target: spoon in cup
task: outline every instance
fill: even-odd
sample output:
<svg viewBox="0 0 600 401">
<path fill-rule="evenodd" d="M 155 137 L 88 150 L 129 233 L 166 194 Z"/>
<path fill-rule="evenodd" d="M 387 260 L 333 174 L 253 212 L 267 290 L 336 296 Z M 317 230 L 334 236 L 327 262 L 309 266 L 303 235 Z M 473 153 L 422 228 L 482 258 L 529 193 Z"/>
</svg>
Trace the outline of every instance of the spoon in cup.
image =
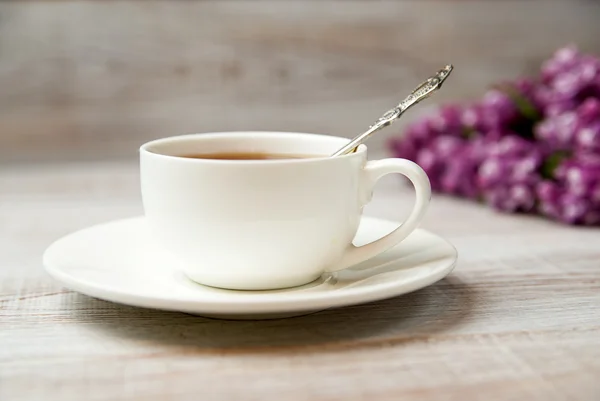
<svg viewBox="0 0 600 401">
<path fill-rule="evenodd" d="M 354 152 L 356 148 L 374 133 L 390 125 L 402 116 L 406 110 L 423 100 L 442 87 L 442 85 L 446 79 L 451 73 L 453 69 L 453 65 L 447 65 L 434 75 L 421 84 L 410 94 L 402 101 L 398 105 L 384 113 L 375 123 L 370 126 L 368 130 L 352 139 L 349 143 L 330 156 L 334 157 Z"/>
</svg>

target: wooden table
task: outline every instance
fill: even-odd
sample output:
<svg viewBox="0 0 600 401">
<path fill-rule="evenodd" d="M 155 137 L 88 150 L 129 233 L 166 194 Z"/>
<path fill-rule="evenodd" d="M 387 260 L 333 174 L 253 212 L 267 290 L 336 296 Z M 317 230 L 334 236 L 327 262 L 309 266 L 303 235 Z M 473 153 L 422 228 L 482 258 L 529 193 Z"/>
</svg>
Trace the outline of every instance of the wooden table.
<svg viewBox="0 0 600 401">
<path fill-rule="evenodd" d="M 424 290 L 398 298 L 291 319 L 267 321 L 218 321 L 177 313 L 140 309 L 97 300 L 66 290 L 49 278 L 42 269 L 41 255 L 45 247 L 60 236 L 92 224 L 141 213 L 135 164 L 94 163 L 0 168 L 0 400 L 90 401 L 97 400 L 345 400 L 540 400 L 600 400 L 600 233 L 597 229 L 567 228 L 537 218 L 500 215 L 470 203 L 436 196 L 423 227 L 448 238 L 459 250 L 460 259 L 457 269 L 448 278 Z M 382 181 L 366 214 L 401 220 L 412 198 L 409 190 L 392 179 Z"/>
</svg>

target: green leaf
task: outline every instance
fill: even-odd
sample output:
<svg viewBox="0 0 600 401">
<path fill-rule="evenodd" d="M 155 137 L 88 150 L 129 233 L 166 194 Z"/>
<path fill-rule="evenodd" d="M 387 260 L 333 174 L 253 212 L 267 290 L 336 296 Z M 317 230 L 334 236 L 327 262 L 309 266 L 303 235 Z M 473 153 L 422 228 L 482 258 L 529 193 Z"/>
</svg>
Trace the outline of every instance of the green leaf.
<svg viewBox="0 0 600 401">
<path fill-rule="evenodd" d="M 543 178 L 548 179 L 554 179 L 554 173 L 556 169 L 562 162 L 564 160 L 570 157 L 570 152 L 564 151 L 557 151 L 549 156 L 543 161 L 540 172 Z"/>
<path fill-rule="evenodd" d="M 464 127 L 462 131 L 462 137 L 466 139 L 472 139 L 476 137 L 477 136 L 477 132 L 475 129 L 468 127 Z"/>
<path fill-rule="evenodd" d="M 511 99 L 515 104 L 521 114 L 526 118 L 530 120 L 536 121 L 540 120 L 542 116 L 531 101 L 524 96 L 515 88 L 509 84 L 502 84 L 494 86 L 496 89 L 501 91 L 511 98 Z"/>
</svg>

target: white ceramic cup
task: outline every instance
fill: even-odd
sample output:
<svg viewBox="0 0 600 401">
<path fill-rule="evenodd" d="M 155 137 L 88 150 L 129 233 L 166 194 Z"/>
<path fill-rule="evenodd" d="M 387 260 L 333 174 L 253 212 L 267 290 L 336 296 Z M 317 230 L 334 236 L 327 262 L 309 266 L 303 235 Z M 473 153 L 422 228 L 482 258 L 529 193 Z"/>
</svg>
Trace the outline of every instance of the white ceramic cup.
<svg viewBox="0 0 600 401">
<path fill-rule="evenodd" d="M 195 282 L 214 287 L 242 290 L 259 290 L 285 288 L 306 284 L 318 278 L 325 272 L 337 271 L 366 260 L 400 243 L 417 227 L 429 204 L 431 191 L 427 174 L 415 163 L 402 159 L 367 160 L 367 148 L 362 144 L 355 153 L 332 158 L 328 156 L 347 143 L 349 139 L 315 134 L 271 132 L 230 132 L 185 135 L 156 140 L 143 145 L 140 150 L 142 198 L 147 222 L 157 244 L 177 258 L 185 275 Z M 393 232 L 367 245 L 357 247 L 351 244 L 358 228 L 363 208 L 370 200 L 374 185 L 381 177 L 391 173 L 403 174 L 413 183 L 416 193 L 416 201 L 412 211 L 404 223 Z M 266 160 L 225 160 L 186 158 L 180 156 L 188 154 L 206 154 L 219 152 L 253 152 L 316 156 L 311 158 Z"/>
</svg>

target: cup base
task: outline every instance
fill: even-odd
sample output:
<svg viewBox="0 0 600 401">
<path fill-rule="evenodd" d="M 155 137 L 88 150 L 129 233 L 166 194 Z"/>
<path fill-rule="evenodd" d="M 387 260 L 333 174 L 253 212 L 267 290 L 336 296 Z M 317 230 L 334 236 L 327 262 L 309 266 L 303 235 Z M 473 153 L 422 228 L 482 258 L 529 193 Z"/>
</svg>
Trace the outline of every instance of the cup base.
<svg viewBox="0 0 600 401">
<path fill-rule="evenodd" d="M 257 291 L 280 290 L 303 286 L 318 280 L 322 274 L 307 276 L 299 276 L 291 278 L 275 278 L 268 280 L 261 278 L 260 280 L 247 278 L 245 279 L 236 278 L 236 280 L 224 280 L 213 277 L 210 278 L 196 275 L 185 271 L 184 275 L 190 280 L 196 284 L 225 290 L 248 291 Z"/>
<path fill-rule="evenodd" d="M 312 310 L 295 312 L 279 313 L 257 314 L 204 314 L 206 313 L 198 314 L 191 314 L 189 315 L 212 319 L 221 320 L 228 320 L 232 321 L 245 320 L 273 320 L 286 319 L 305 316 L 320 312 L 325 309 L 320 309 L 316 310 Z"/>
</svg>

